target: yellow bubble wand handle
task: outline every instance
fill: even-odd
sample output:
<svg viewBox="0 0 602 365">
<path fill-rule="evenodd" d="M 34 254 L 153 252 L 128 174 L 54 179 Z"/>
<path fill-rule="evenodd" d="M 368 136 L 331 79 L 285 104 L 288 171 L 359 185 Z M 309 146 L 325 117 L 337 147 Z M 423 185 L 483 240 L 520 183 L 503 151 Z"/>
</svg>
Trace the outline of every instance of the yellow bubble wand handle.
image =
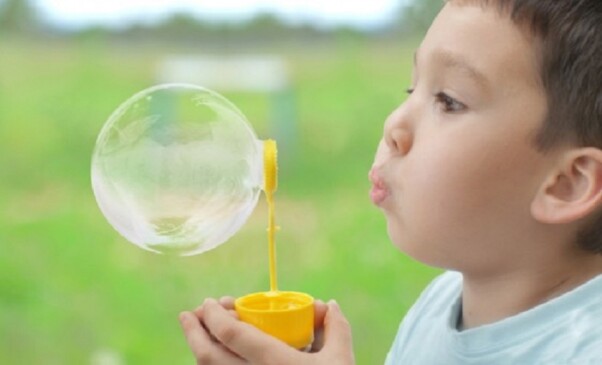
<svg viewBox="0 0 602 365">
<path fill-rule="evenodd" d="M 277 292 L 276 254 L 275 241 L 275 232 L 277 228 L 275 224 L 275 212 L 273 195 L 277 188 L 277 146 L 276 141 L 269 139 L 264 141 L 264 189 L 268 205 L 268 237 L 269 251 L 270 283 L 270 291 Z"/>
<path fill-rule="evenodd" d="M 274 203 L 273 195 L 277 188 L 277 148 L 275 140 L 266 140 L 263 145 L 264 155 L 264 183 L 263 187 L 268 205 L 268 230 L 270 277 L 270 291 L 250 294 L 236 299 L 235 308 L 240 320 L 248 323 L 298 349 L 305 349 L 312 343 L 314 331 L 314 299 L 307 294 L 296 292 L 278 292 L 277 287 L 275 235 L 277 228 L 275 224 Z"/>
</svg>

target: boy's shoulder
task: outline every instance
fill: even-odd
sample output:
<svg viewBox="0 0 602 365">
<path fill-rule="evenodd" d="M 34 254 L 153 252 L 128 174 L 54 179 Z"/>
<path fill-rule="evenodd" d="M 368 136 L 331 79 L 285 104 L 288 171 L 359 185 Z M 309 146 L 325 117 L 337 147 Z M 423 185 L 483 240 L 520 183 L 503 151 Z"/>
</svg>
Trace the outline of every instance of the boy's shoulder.
<svg viewBox="0 0 602 365">
<path fill-rule="evenodd" d="M 428 286 L 404 319 L 390 353 L 390 364 L 418 358 L 425 364 L 438 364 L 437 359 L 445 358 L 450 360 L 445 364 L 527 364 L 584 364 L 602 364 L 602 275 L 559 297 L 529 310 L 497 322 L 461 331 L 456 330 L 457 319 L 460 311 L 463 279 L 461 274 L 456 272 L 446 272 L 438 277 Z M 426 350 L 423 345 L 426 338 L 431 345 Z"/>
</svg>

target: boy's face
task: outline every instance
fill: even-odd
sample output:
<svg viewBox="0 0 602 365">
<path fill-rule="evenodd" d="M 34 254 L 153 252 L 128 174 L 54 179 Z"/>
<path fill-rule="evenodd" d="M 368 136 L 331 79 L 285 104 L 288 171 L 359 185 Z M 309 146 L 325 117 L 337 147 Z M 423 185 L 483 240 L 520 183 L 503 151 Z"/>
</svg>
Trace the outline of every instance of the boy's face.
<svg viewBox="0 0 602 365">
<path fill-rule="evenodd" d="M 546 100 L 539 78 L 533 41 L 496 9 L 486 9 L 476 6 L 447 3 L 435 20 L 416 53 L 411 96 L 388 117 L 370 176 L 374 184 L 371 194 L 373 201 L 385 212 L 390 237 L 399 248 L 411 256 L 430 265 L 461 270 L 487 270 L 501 264 L 515 264 L 521 253 L 531 248 L 525 244 L 535 223 L 530 213 L 530 204 L 552 160 L 534 149 L 532 140 L 546 115 Z"/>
</svg>

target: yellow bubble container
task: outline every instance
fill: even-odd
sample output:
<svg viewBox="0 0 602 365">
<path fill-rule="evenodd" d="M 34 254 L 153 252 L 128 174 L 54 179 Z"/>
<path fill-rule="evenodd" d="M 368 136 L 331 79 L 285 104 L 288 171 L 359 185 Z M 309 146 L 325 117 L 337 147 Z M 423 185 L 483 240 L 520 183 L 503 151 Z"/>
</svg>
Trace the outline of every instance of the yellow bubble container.
<svg viewBox="0 0 602 365">
<path fill-rule="evenodd" d="M 264 332 L 273 336 L 298 349 L 303 349 L 310 345 L 313 341 L 314 309 L 314 298 L 307 294 L 298 292 L 262 292 L 246 295 L 235 300 L 235 308 L 240 320 L 256 327 Z"/>
</svg>

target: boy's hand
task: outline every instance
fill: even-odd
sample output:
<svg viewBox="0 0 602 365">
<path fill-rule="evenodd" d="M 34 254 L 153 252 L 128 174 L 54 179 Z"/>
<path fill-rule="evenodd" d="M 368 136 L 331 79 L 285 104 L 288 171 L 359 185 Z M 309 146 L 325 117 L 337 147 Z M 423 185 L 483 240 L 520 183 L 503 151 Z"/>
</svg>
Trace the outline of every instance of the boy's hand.
<svg viewBox="0 0 602 365">
<path fill-rule="evenodd" d="M 319 301 L 315 302 L 315 324 L 316 332 L 311 354 L 296 350 L 279 340 L 262 332 L 249 324 L 239 321 L 234 310 L 234 298 L 222 298 L 219 303 L 212 299 L 207 299 L 203 305 L 193 312 L 183 312 L 180 316 L 180 321 L 189 345 L 199 365 L 217 364 L 222 365 L 240 365 L 245 364 L 266 365 L 279 364 L 302 365 L 306 364 L 317 365 L 353 365 L 354 361 L 350 326 L 335 302 L 331 302 L 327 305 Z"/>
</svg>

